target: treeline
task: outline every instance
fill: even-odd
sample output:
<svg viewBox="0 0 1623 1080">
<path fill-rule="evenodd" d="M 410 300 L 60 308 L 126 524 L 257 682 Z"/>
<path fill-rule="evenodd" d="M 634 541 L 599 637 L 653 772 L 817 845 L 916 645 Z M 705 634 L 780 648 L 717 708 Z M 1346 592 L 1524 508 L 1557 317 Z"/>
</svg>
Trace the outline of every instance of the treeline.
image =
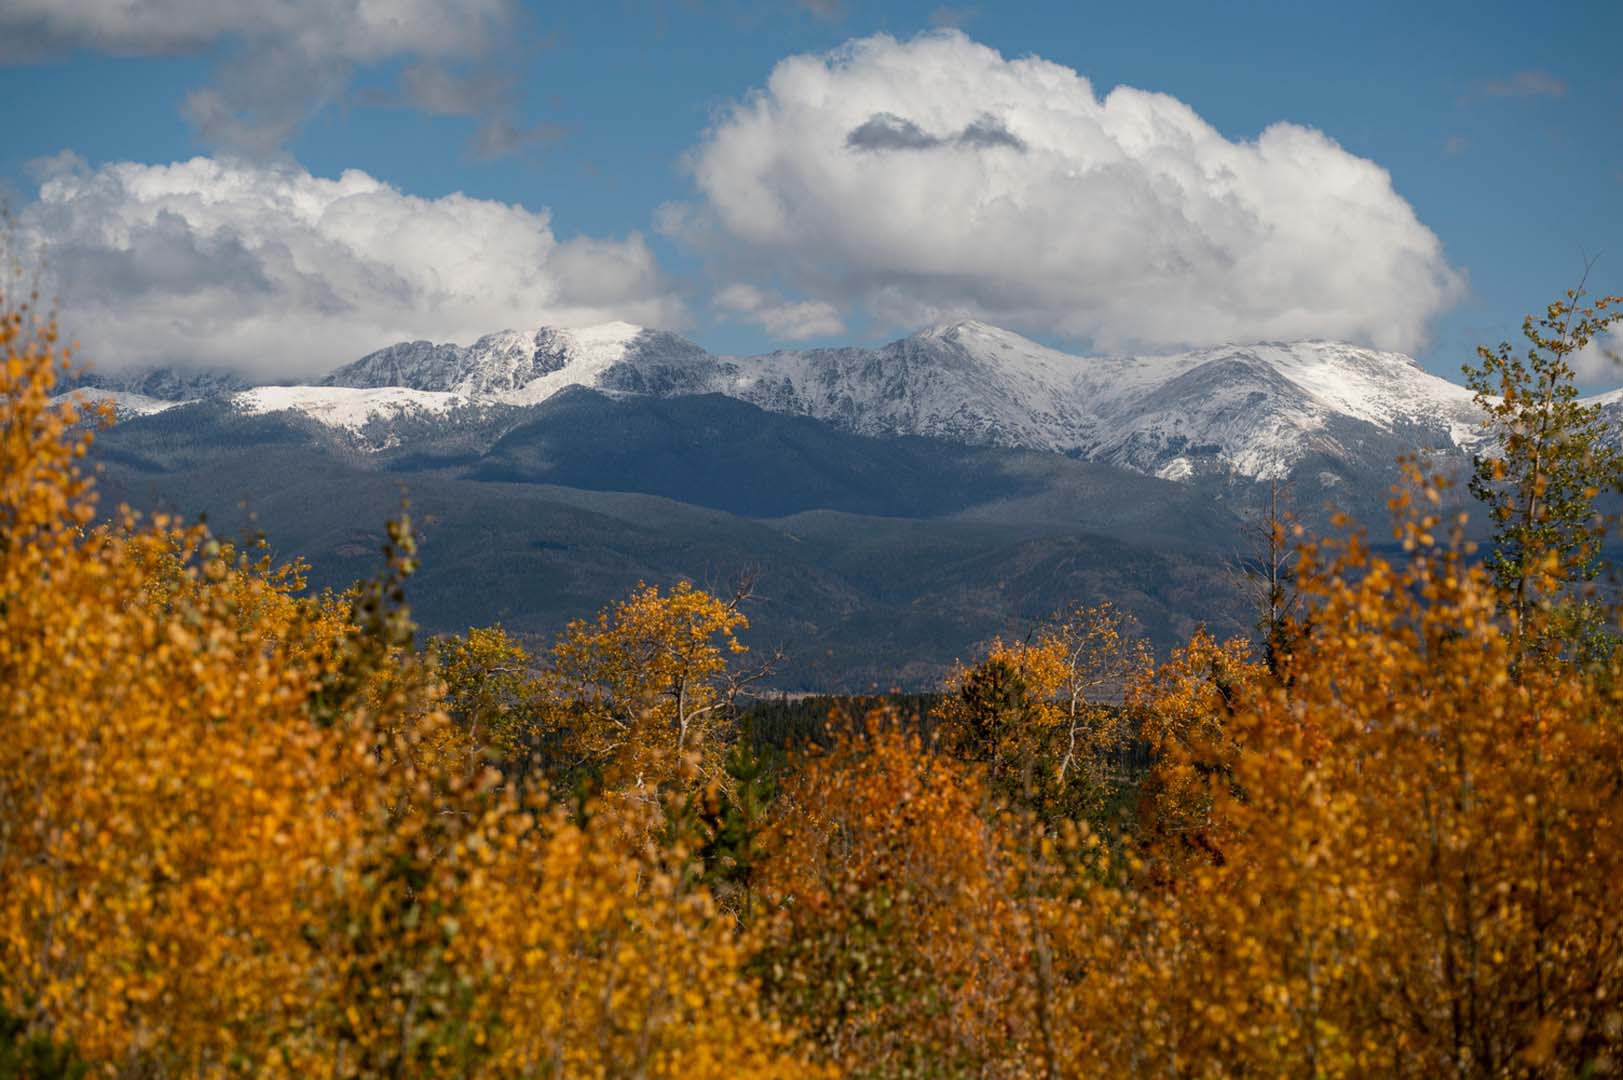
<svg viewBox="0 0 1623 1080">
<path fill-rule="evenodd" d="M 901 722 L 910 724 L 927 740 L 933 731 L 932 722 L 941 694 L 897 693 L 853 695 L 764 695 L 746 704 L 742 710 L 743 727 L 757 752 L 792 751 L 810 744 L 825 744 L 832 738 L 831 723 L 863 718 L 877 711 L 892 714 Z"/>
<path fill-rule="evenodd" d="M 842 731 L 861 730 L 875 713 L 885 716 L 887 722 L 919 735 L 923 743 L 937 748 L 939 728 L 952 706 L 946 693 L 896 693 L 861 695 L 840 694 L 764 695 L 740 706 L 737 738 L 747 739 L 753 752 L 775 768 L 793 767 L 807 749 L 831 745 Z M 1147 772 L 1152 761 L 1151 745 L 1131 728 L 1130 716 L 1123 726 L 1123 737 L 1098 750 L 1106 764 L 1130 787 Z M 1119 710 L 1119 700 L 1095 689 L 1094 706 L 1107 712 Z M 1101 606 L 1094 614 L 1110 614 L 1109 606 Z M 1087 614 L 1084 609 L 1071 611 L 1072 616 Z M 1060 615 L 1048 622 L 1060 622 Z"/>
<path fill-rule="evenodd" d="M 1328 539 L 1302 535 L 1276 505 L 1264 523 L 1257 645 L 1199 634 L 1159 664 L 1112 606 L 1075 607 L 960 667 L 936 696 L 807 705 L 757 700 L 772 664 L 746 647 L 748 594 L 642 587 L 533 654 L 494 626 L 418 646 L 405 597 L 417 556 L 409 520 L 393 522 L 379 575 L 343 593 L 309 594 L 301 570 L 163 518 L 99 521 L 79 415 L 48 400 L 62 359 L 52 328 L 13 305 L 0 324 L 0 709 L 0 1072 L 15 1075 L 649 1076 L 1606 1075 L 1623 1064 L 1623 675 L 1617 612 L 1591 590 L 1603 528 L 1592 502 L 1619 465 L 1571 391 L 1569 356 L 1610 324 L 1607 300 L 1584 308 L 1576 294 L 1529 325 L 1527 358 L 1489 351 L 1472 374 L 1493 425 L 1472 485 L 1497 526 L 1488 560 L 1471 551 L 1439 479 L 1412 468 L 1390 504 L 1401 557 L 1379 556 L 1354 526 Z"/>
</svg>

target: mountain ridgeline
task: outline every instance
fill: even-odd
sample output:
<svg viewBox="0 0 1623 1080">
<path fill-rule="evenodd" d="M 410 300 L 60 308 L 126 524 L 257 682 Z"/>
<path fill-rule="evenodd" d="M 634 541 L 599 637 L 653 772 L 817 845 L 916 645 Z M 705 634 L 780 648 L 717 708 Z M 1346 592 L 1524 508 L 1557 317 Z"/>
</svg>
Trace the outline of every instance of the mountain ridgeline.
<svg viewBox="0 0 1623 1080">
<path fill-rule="evenodd" d="M 1186 638 L 1198 621 L 1219 633 L 1250 628 L 1237 578 L 1245 549 L 1241 521 L 1255 506 L 1259 482 L 1284 481 L 1302 517 L 1319 522 L 1330 504 L 1378 521 L 1398 454 L 1420 452 L 1446 468 L 1465 464 L 1481 424 L 1468 392 L 1397 354 L 1320 341 L 1227 346 L 1168 356 L 1073 357 L 980 322 L 956 322 L 874 348 L 826 348 L 744 357 L 717 356 L 674 334 L 627 325 L 492 333 L 469 345 L 397 343 L 335 370 L 317 385 L 251 387 L 211 373 L 150 372 L 82 380 L 75 393 L 111 399 L 121 421 L 97 440 L 107 489 L 124 502 L 208 517 L 222 533 L 266 523 L 278 551 L 310 559 L 316 584 L 343 584 L 364 572 L 404 491 L 424 532 L 424 570 L 413 586 L 414 607 L 427 629 L 452 631 L 498 619 L 520 633 L 546 634 L 642 581 L 719 583 L 745 570 L 761 576 L 751 640 L 788 648 L 783 688 L 856 691 L 934 686 L 951 662 L 994 634 L 1014 635 L 1066 601 L 1116 600 L 1160 643 Z"/>
</svg>

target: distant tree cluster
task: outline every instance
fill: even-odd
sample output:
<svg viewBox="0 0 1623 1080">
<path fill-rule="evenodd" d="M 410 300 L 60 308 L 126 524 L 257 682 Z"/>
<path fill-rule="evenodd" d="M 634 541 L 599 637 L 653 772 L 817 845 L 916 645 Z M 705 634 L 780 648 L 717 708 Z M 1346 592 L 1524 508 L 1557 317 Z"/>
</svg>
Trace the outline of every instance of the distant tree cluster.
<svg viewBox="0 0 1623 1080">
<path fill-rule="evenodd" d="M 0 1076 L 545 1076 L 549 1077 L 1600 1076 L 1623 1069 L 1623 674 L 1615 611 L 1593 591 L 1601 530 L 1593 500 L 1619 467 L 1570 397 L 1563 357 L 1613 316 L 1572 296 L 1529 329 L 1530 359 L 1489 352 L 1473 378 L 1492 422 L 1474 484 L 1500 532 L 1487 561 L 1474 557 L 1460 515 L 1444 514 L 1446 481 L 1412 466 L 1390 501 L 1398 554 L 1382 555 L 1356 527 L 1319 540 L 1289 532 L 1270 507 L 1256 644 L 1199 634 L 1159 663 L 1112 605 L 1069 609 L 959 667 L 939 694 L 808 723 L 804 708 L 750 703 L 772 666 L 746 648 L 748 592 L 643 586 L 534 654 L 496 626 L 418 646 L 405 595 L 417 555 L 409 519 L 392 523 L 380 573 L 344 592 L 309 593 L 303 570 L 171 520 L 100 510 L 81 463 L 90 434 L 74 408 L 49 400 L 64 359 L 53 329 L 21 304 L 0 311 Z"/>
</svg>

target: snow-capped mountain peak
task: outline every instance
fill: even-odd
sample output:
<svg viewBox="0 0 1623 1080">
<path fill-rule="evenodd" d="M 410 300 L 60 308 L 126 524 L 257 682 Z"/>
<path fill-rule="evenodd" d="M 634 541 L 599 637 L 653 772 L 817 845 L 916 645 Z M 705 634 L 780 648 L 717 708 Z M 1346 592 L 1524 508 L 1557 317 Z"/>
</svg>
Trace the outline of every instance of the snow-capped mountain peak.
<svg viewBox="0 0 1623 1080">
<path fill-rule="evenodd" d="M 1405 355 L 1323 340 L 1226 345 L 1167 355 L 1074 355 L 975 319 L 948 321 L 880 346 L 784 350 L 757 356 L 715 356 L 675 334 L 618 322 L 586 327 L 498 331 L 465 346 L 417 341 L 388 346 L 330 374 L 319 388 L 261 388 L 233 399 L 244 412 L 289 409 L 350 432 L 395 417 L 467 416 L 461 406 L 522 408 L 540 404 L 568 387 L 585 387 L 609 394 L 668 397 L 717 392 L 774 412 L 812 417 L 853 433 L 874 436 L 921 436 L 961 443 L 1061 452 L 1169 478 L 1282 476 L 1310 459 L 1318 470 L 1388 466 L 1395 453 L 1410 449 L 1466 450 L 1481 437 L 1481 418 L 1468 390 L 1430 374 Z"/>
<path fill-rule="evenodd" d="M 418 341 L 391 345 L 338 369 L 321 381 L 324 386 L 367 388 L 395 386 L 424 391 L 454 393 L 474 398 L 502 398 L 510 396 L 524 402 L 535 396 L 522 393 L 529 386 L 572 367 L 585 379 L 620 360 L 633 342 L 649 332 L 623 321 L 594 326 L 571 329 L 544 327 L 533 330 L 505 330 L 484 335 L 467 347 Z M 547 383 L 555 389 L 579 379 L 554 379 Z"/>
<path fill-rule="evenodd" d="M 911 336 L 923 340 L 933 340 L 956 341 L 962 338 L 979 336 L 996 339 L 1000 338 L 1026 342 L 1026 340 L 1016 333 L 973 319 L 965 318 L 938 323 L 917 332 Z"/>
<path fill-rule="evenodd" d="M 569 341 L 577 352 L 582 355 L 601 352 L 616 352 L 623 355 L 625 348 L 638 337 L 649 332 L 646 328 L 624 321 L 612 321 L 606 323 L 578 328 L 553 331 L 558 336 Z"/>
<path fill-rule="evenodd" d="M 1067 452 L 1153 474 L 1181 478 L 1217 473 L 1259 477 L 1283 475 L 1312 455 L 1334 463 L 1368 455 L 1375 443 L 1383 455 L 1396 446 L 1460 448 L 1472 441 L 1479 417 L 1468 390 L 1429 374 L 1408 356 L 1326 341 L 1230 345 L 1160 356 L 1077 356 L 1049 348 L 1006 330 L 970 319 L 941 324 L 877 349 L 826 349 L 732 360 L 733 378 L 719 389 L 768 409 L 809 415 L 869 435 L 924 435 L 957 441 Z"/>
<path fill-rule="evenodd" d="M 976 320 L 965 319 L 938 325 L 917 333 L 909 339 L 924 345 L 936 345 L 958 349 L 979 361 L 1003 369 L 1071 371 L 1081 362 L 1089 362 L 1088 358 L 1079 357 L 1044 346 L 1017 333 Z"/>
</svg>

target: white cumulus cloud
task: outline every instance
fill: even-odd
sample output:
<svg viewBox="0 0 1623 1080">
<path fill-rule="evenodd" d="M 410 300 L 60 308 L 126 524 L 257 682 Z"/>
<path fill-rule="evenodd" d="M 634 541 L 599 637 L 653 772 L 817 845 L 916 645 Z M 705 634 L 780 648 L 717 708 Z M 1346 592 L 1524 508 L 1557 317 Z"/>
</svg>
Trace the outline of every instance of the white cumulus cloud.
<svg viewBox="0 0 1623 1080">
<path fill-rule="evenodd" d="M 1606 331 L 1573 354 L 1570 361 L 1577 382 L 1588 387 L 1613 388 L 1623 381 L 1623 331 L 1615 328 Z"/>
<path fill-rule="evenodd" d="M 1429 320 L 1462 297 L 1465 280 L 1380 166 L 1350 153 L 1320 131 L 1290 123 L 1274 123 L 1253 140 L 1230 141 L 1177 98 L 1122 86 L 1101 98 L 1077 71 L 1039 58 L 1007 59 L 954 29 L 901 41 L 882 35 L 854 41 L 828 54 L 791 56 L 777 64 L 765 87 L 721 113 L 688 158 L 701 202 L 665 208 L 665 228 L 709 253 L 731 276 L 776 279 L 842 310 L 860 307 L 886 328 L 966 315 L 1114 349 L 1322 335 L 1412 351 L 1425 341 Z"/>
<path fill-rule="evenodd" d="M 617 318 L 663 327 L 685 323 L 684 306 L 641 237 L 557 239 L 547 211 L 457 194 L 431 199 L 412 196 L 355 169 L 329 180 L 296 167 L 202 157 L 167 165 L 115 163 L 92 170 L 68 156 L 49 161 L 36 200 L 22 208 L 15 229 L 26 259 L 42 269 L 46 291 L 57 298 L 65 331 L 81 341 L 85 358 L 103 368 L 170 364 L 222 366 L 269 378 L 310 377 L 388 343 L 408 339 L 466 341 L 495 329 L 588 324 Z"/>
</svg>

